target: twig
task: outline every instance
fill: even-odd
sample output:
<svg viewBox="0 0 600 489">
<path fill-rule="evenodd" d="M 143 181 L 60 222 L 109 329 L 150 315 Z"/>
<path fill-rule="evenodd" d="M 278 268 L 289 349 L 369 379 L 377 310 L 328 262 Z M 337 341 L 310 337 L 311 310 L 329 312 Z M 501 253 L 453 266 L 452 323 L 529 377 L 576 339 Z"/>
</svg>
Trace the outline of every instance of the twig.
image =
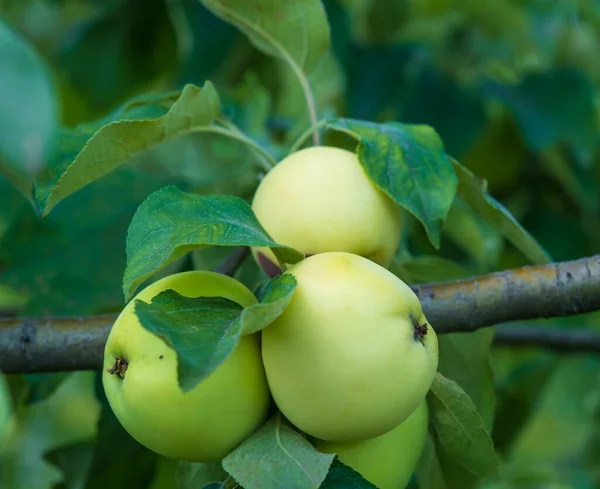
<svg viewBox="0 0 600 489">
<path fill-rule="evenodd" d="M 541 266 L 526 267 L 454 282 L 412 286 L 420 298 L 427 318 L 438 334 L 454 332 L 471 332 L 483 327 L 519 320 L 575 315 L 600 310 L 600 254 L 589 258 Z M 0 319 L 0 370 L 15 373 L 95 369 L 101 368 L 103 347 L 112 323 L 117 315 L 74 318 L 20 318 Z M 522 333 L 521 345 L 537 336 L 536 344 L 545 345 L 555 348 L 559 338 L 557 332 L 536 327 L 536 332 Z M 227 259 L 219 268 L 227 272 L 240 263 L 242 250 Z M 586 345 L 582 332 L 563 330 L 561 335 L 573 334 L 583 349 Z M 515 337 L 511 330 L 498 328 L 500 334 L 496 336 L 501 342 Z M 587 351 L 597 351 L 596 336 L 587 343 Z M 585 338 L 592 338 L 590 330 Z"/>
<path fill-rule="evenodd" d="M 289 154 L 291 154 L 299 150 L 299 149 L 306 140 L 307 139 L 316 132 L 320 130 L 327 125 L 327 120 L 321 119 L 316 125 L 312 125 L 297 138 L 291 146 L 289 150 Z"/>
<path fill-rule="evenodd" d="M 240 133 L 215 125 L 213 126 L 204 126 L 192 128 L 192 132 L 205 132 L 223 135 L 231 138 L 247 145 L 250 149 L 257 156 L 257 160 L 266 172 L 269 172 L 277 163 L 273 157 L 267 151 L 254 141 L 242 133 Z"/>
<path fill-rule="evenodd" d="M 240 247 L 230 254 L 214 271 L 229 276 L 233 276 L 237 270 L 239 268 L 250 253 L 250 248 L 245 246 L 244 247 Z"/>
<path fill-rule="evenodd" d="M 565 352 L 600 352 L 600 331 L 588 328 L 551 328 L 536 326 L 528 326 L 524 325 L 512 326 L 505 325 L 496 329 L 495 334 L 494 343 L 500 345 L 509 345 L 512 347 L 540 347 Z"/>
<path fill-rule="evenodd" d="M 260 162 L 263 169 L 268 172 L 276 165 L 276 161 L 266 150 L 258 151 L 255 147 L 251 147 L 251 149 Z M 252 141 L 237 125 L 230 120 L 224 117 L 220 117 L 217 122 L 227 129 L 228 129 L 238 136 L 247 140 Z"/>
</svg>

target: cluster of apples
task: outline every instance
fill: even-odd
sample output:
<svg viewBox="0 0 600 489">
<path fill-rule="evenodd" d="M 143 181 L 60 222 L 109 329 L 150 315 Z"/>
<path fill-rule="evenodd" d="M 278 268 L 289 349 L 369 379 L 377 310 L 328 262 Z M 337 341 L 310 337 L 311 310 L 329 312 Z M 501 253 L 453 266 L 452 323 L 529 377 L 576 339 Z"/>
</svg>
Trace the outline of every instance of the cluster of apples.
<svg viewBox="0 0 600 489">
<path fill-rule="evenodd" d="M 400 229 L 400 213 L 395 203 L 369 180 L 355 154 L 339 148 L 319 146 L 292 153 L 267 174 L 258 187 L 251 205 L 258 219 L 274 240 L 304 252 L 307 258 L 281 272 L 270 249 L 253 249 L 254 257 L 267 273 L 291 273 L 298 282 L 291 301 L 282 314 L 262 331 L 243 336 L 233 353 L 195 388 L 184 394 L 177 384 L 177 355 L 161 339 L 141 327 L 130 301 L 115 322 L 106 345 L 103 381 L 109 403 L 125 429 L 142 444 L 161 455 L 185 461 L 220 461 L 263 424 L 274 406 L 313 443 L 318 451 L 334 454 L 380 489 L 402 489 L 408 484 L 425 443 L 429 416 L 425 399 L 438 367 L 438 337 L 424 315 L 418 298 L 408 286 L 387 269 L 396 250 Z M 148 302 L 165 288 L 188 297 L 225 297 L 245 307 L 258 302 L 252 291 L 234 278 L 207 271 L 190 271 L 164 277 L 141 291 L 135 298 Z"/>
</svg>

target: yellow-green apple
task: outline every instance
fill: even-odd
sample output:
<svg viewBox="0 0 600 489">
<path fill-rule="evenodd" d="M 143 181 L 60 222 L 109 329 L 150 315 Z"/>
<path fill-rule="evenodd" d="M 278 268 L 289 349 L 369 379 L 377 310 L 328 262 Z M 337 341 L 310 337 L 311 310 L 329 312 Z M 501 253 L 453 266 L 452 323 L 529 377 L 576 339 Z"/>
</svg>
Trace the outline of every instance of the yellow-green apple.
<svg viewBox="0 0 600 489">
<path fill-rule="evenodd" d="M 355 153 L 341 148 L 324 146 L 317 146 L 300 150 L 289 155 L 268 172 L 257 188 L 252 203 L 252 209 L 264 228 L 276 242 L 293 247 L 307 255 L 336 251 L 342 251 L 364 256 L 385 267 L 391 263 L 398 244 L 401 223 L 399 207 L 392 199 L 374 185 L 364 171 Z M 272 251 L 267 248 L 254 248 L 252 253 L 259 264 L 268 275 L 273 276 L 281 272 Z"/>
<path fill-rule="evenodd" d="M 348 442 L 377 437 L 391 430 L 407 418 L 417 407 L 431 387 L 438 366 L 438 343 L 436 334 L 424 315 L 420 302 L 409 286 L 385 268 L 363 257 L 345 252 L 329 252 L 308 257 L 286 270 L 297 279 L 297 285 L 292 300 L 280 316 L 262 331 L 262 356 L 271 392 L 280 411 L 299 429 L 321 440 L 333 442 Z"/>
<path fill-rule="evenodd" d="M 261 359 L 259 334 L 244 335 L 234 351 L 214 371 L 192 390 L 184 393 L 178 385 L 176 352 L 141 325 L 135 312 L 133 300 L 125 306 L 112 328 L 105 347 L 103 377 L 103 383 L 107 398 L 117 418 L 130 435 L 148 448 L 164 456 L 181 460 L 201 462 L 221 459 L 259 427 L 266 417 L 271 400 Z M 135 298 L 149 303 L 160 292 L 171 289 L 186 297 L 224 297 L 244 306 L 256 303 L 258 299 L 244 285 L 231 277 L 208 271 L 191 271 L 174 274 L 158 280 L 141 291 Z"/>
<path fill-rule="evenodd" d="M 407 486 L 414 471 L 426 442 L 429 418 L 427 403 L 425 398 L 408 418 L 395 428 L 379 437 L 355 442 L 341 443 L 334 443 L 317 440 L 315 444 L 318 450 L 325 453 L 336 453 L 340 461 L 356 471 L 379 489 L 403 489 Z"/>
</svg>

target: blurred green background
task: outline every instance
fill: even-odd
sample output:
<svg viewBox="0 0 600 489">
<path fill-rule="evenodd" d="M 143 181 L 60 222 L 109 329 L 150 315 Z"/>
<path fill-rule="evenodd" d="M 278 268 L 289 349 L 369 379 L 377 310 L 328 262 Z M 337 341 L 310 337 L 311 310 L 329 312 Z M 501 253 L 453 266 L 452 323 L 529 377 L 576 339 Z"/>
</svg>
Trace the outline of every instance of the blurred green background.
<svg viewBox="0 0 600 489">
<path fill-rule="evenodd" d="M 309 77 L 321 112 L 377 121 L 394 120 L 432 125 L 443 139 L 447 152 L 488 182 L 490 191 L 558 262 L 600 253 L 600 154 L 599 150 L 600 2 L 592 0 L 326 0 L 325 5 L 331 29 L 332 49 Z M 50 141 L 57 124 L 63 133 L 106 116 L 136 95 L 180 89 L 186 83 L 214 82 L 227 113 L 251 137 L 280 156 L 308 123 L 303 95 L 289 68 L 257 51 L 242 34 L 207 11 L 197 0 L 0 0 L 0 137 L 6 142 L 19 127 L 34 127 Z M 18 188 L 23 183 L 7 172 L 0 179 L 0 312 L 4 315 L 85 315 L 119 311 L 123 305 L 121 281 L 125 265 L 125 235 L 135 209 L 151 192 L 167 184 L 203 193 L 231 193 L 250 199 L 260 177 L 249 151 L 217 135 L 196 135 L 160 146 L 69 197 L 42 220 Z M 493 347 L 491 357 L 483 353 L 490 336 L 474 336 L 469 355 L 462 341 L 455 357 L 464 359 L 464 371 L 489 370 L 489 387 L 473 391 L 486 399 L 493 437 L 504 462 L 500 478 L 479 486 L 489 488 L 600 488 L 600 362 L 592 355 L 561 356 L 547 350 Z M 175 464 L 155 456 L 130 439 L 111 416 L 95 373 L 6 376 L 16 412 L 10 442 L 0 456 L 0 489 L 173 488 Z M 439 252 L 432 248 L 419 223 L 408 218 L 393 271 L 410 283 L 455 279 L 529 264 L 527 259 L 469 209 L 457 204 L 450 211 Z M 228 254 L 226 249 L 198 251 L 168 267 L 161 275 L 186 268 L 213 268 Z M 4 145 L 26 167 L 43 167 L 38 140 Z M 538 322 L 561 327 L 600 327 L 600 314 Z M 263 277 L 250 258 L 236 276 L 251 286 Z M 193 474 L 179 472 L 179 487 L 193 488 Z M 328 134 L 328 144 L 347 144 L 339 135 Z M 454 334 L 441 346 L 452 350 Z M 451 487 L 472 487 L 464 481 Z"/>
</svg>

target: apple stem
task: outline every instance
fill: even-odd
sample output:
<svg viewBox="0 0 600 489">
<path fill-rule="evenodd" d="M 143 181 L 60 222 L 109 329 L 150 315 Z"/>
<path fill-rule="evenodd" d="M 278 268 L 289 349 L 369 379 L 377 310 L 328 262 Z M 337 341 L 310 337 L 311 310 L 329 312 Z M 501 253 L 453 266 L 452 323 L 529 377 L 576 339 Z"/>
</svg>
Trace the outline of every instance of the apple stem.
<svg viewBox="0 0 600 489">
<path fill-rule="evenodd" d="M 112 368 L 107 371 L 112 375 L 118 375 L 122 380 L 125 376 L 125 372 L 126 372 L 128 367 L 128 363 L 124 358 L 120 357 L 116 357 L 115 362 Z"/>
</svg>

